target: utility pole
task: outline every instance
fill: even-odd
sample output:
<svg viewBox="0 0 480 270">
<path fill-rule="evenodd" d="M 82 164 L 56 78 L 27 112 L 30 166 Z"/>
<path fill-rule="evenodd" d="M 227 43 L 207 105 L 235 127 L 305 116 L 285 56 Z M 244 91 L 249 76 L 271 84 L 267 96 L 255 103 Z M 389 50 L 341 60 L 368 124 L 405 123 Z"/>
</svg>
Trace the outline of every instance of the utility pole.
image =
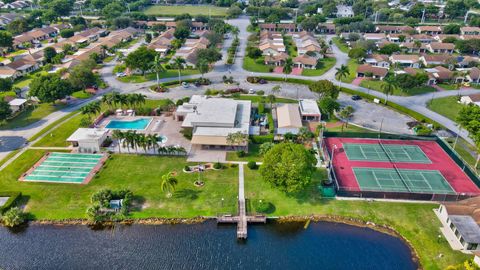
<svg viewBox="0 0 480 270">
<path fill-rule="evenodd" d="M 426 10 L 424 9 L 423 8 L 422 13 L 421 23 L 424 23 L 425 21 L 425 14 Z"/>
</svg>

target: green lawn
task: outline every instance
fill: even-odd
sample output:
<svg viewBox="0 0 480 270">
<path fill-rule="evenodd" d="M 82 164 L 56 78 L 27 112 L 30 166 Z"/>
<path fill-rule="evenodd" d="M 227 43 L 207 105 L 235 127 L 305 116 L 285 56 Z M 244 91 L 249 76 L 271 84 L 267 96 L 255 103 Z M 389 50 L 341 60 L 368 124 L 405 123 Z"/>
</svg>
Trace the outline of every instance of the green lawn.
<svg viewBox="0 0 480 270">
<path fill-rule="evenodd" d="M 264 64 L 264 58 L 263 56 L 257 59 L 253 59 L 247 56 L 244 57 L 243 68 L 248 71 L 255 72 L 270 73 L 270 71 L 271 67 L 267 65 Z"/>
<path fill-rule="evenodd" d="M 9 91 L 5 92 L 0 92 L 0 99 L 2 99 L 8 96 L 9 97 L 15 97 L 17 96 L 15 92 L 13 91 Z"/>
<path fill-rule="evenodd" d="M 86 99 L 91 97 L 93 95 L 89 93 L 88 93 L 83 90 L 78 90 L 80 91 L 73 92 L 71 96 L 78 99 Z"/>
<path fill-rule="evenodd" d="M 226 16 L 228 8 L 224 7 L 211 6 L 207 5 L 184 5 L 166 6 L 154 5 L 144 11 L 145 15 L 166 16 L 172 16 L 179 15 L 187 13 L 193 16 L 197 15 L 214 16 Z"/>
<path fill-rule="evenodd" d="M 404 96 L 408 96 L 419 95 L 436 91 L 436 89 L 432 87 L 428 86 L 420 86 L 422 87 L 417 87 L 410 89 L 407 91 L 403 91 L 403 90 L 399 88 L 395 88 L 392 95 Z M 385 82 L 384 81 L 376 80 L 363 80 L 360 84 L 360 86 L 371 89 L 376 91 L 383 92 L 382 90 L 382 86 Z"/>
<path fill-rule="evenodd" d="M 258 103 L 263 101 L 266 103 L 268 103 L 266 96 L 250 95 L 240 95 L 239 97 L 235 97 L 234 99 L 241 100 L 249 100 L 253 102 L 251 103 Z M 298 101 L 293 99 L 283 98 L 278 98 L 277 96 L 276 101 L 278 103 L 298 103 Z"/>
<path fill-rule="evenodd" d="M 144 76 L 140 75 L 133 75 L 122 77 L 118 77 L 117 79 L 122 82 L 127 83 L 140 83 L 149 81 L 156 80 L 156 74 L 154 73 L 149 73 Z M 159 74 L 160 79 L 169 78 L 173 78 L 178 77 L 178 71 L 176 70 L 167 70 L 164 72 Z M 181 71 L 181 77 L 199 74 L 199 71 L 195 69 L 187 69 Z"/>
<path fill-rule="evenodd" d="M 343 132 L 374 132 L 374 131 L 357 126 L 356 125 L 348 124 L 348 125 L 346 128 L 344 125 L 343 130 Z M 336 127 L 326 128 L 326 131 L 337 132 L 342 132 L 342 126 L 340 126 Z"/>
<path fill-rule="evenodd" d="M 233 213 L 236 209 L 236 203 L 238 175 L 238 168 L 230 168 L 218 171 L 209 171 L 202 173 L 201 180 L 205 182 L 204 187 L 197 187 L 192 183 L 198 179 L 198 174 L 184 174 L 182 170 L 186 163 L 184 158 L 132 155 L 114 155 L 107 162 L 99 174 L 87 185 L 38 183 L 17 182 L 18 177 L 46 153 L 41 150 L 28 150 L 0 173 L 0 191 L 21 191 L 27 203 L 26 209 L 35 219 L 50 219 L 54 220 L 84 218 L 92 193 L 104 188 L 117 189 L 128 188 L 135 194 L 134 207 L 132 218 L 163 217 L 182 217 L 189 218 L 199 216 L 214 216 L 220 213 Z M 177 178 L 179 182 L 172 198 L 166 198 L 165 193 L 160 192 L 161 176 L 171 171 L 176 171 L 178 174 Z"/>
<path fill-rule="evenodd" d="M 341 81 L 346 83 L 350 83 L 356 78 L 357 74 L 356 72 L 359 65 L 355 59 L 349 59 L 347 65 L 349 72 L 349 73 L 346 78 L 342 77 Z"/>
<path fill-rule="evenodd" d="M 81 115 L 83 114 L 78 114 L 72 118 L 68 121 L 67 121 L 51 132 L 34 144 L 37 148 L 38 146 L 49 147 L 66 147 L 70 144 L 66 142 L 67 138 L 80 127 L 80 123 L 82 118 L 87 116 Z"/>
<path fill-rule="evenodd" d="M 334 66 L 336 62 L 336 58 L 325 58 L 320 60 L 323 64 L 323 67 L 319 69 L 303 69 L 302 74 L 304 76 L 320 76 L 322 75 L 329 70 Z"/>
<path fill-rule="evenodd" d="M 457 90 L 458 88 L 458 84 L 437 84 L 437 85 L 445 90 Z"/>
<path fill-rule="evenodd" d="M 343 43 L 339 37 L 335 37 L 333 38 L 332 39 L 333 42 L 342 52 L 347 53 L 348 53 L 350 49 L 348 47 L 345 43 Z"/>
<path fill-rule="evenodd" d="M 455 121 L 456 118 L 460 110 L 464 105 L 461 104 L 456 101 L 458 100 L 457 96 L 450 96 L 448 97 L 438 98 L 431 100 L 433 101 L 428 102 L 427 107 L 431 110 L 440 114 L 454 121 Z"/>
<path fill-rule="evenodd" d="M 48 72 L 41 70 L 34 72 L 26 75 L 14 81 L 13 87 L 23 88 L 27 86 L 29 86 L 30 83 L 34 77 L 35 75 L 36 77 L 38 73 L 40 75 L 44 75 L 48 74 Z"/>
<path fill-rule="evenodd" d="M 41 120 L 48 115 L 58 110 L 67 107 L 63 104 L 59 104 L 53 105 L 50 103 L 44 103 L 39 105 L 31 106 L 22 112 L 15 117 L 10 120 L 9 119 L 5 125 L 0 126 L 0 129 L 10 129 L 22 127 L 26 126 Z"/>
<path fill-rule="evenodd" d="M 419 254 L 423 269 L 445 269 L 448 265 L 460 263 L 471 257 L 459 252 L 452 251 L 446 240 L 437 241 L 440 224 L 432 209 L 439 206 L 432 204 L 396 203 L 380 202 L 352 201 L 344 200 L 322 199 L 318 187 L 320 179 L 325 179 L 326 176 L 318 177 L 306 190 L 295 196 L 288 196 L 274 188 L 263 180 L 258 170 L 253 171 L 245 167 L 245 193 L 247 199 L 254 203 L 260 200 L 272 203 L 274 207 L 273 212 L 267 214 L 271 216 L 286 216 L 290 215 L 301 216 L 307 216 L 312 214 L 321 215 L 337 215 L 345 217 L 351 217 L 380 224 L 385 224 L 392 227 L 409 240 Z M 442 258 L 438 258 L 439 254 L 443 254 Z"/>
<path fill-rule="evenodd" d="M 237 156 L 237 152 L 227 152 L 227 157 L 225 158 L 229 161 L 247 161 L 247 162 L 252 160 L 255 161 L 261 161 L 264 159 L 263 158 L 259 153 L 260 148 L 260 144 L 249 143 L 249 150 L 244 157 L 239 157 Z"/>
</svg>

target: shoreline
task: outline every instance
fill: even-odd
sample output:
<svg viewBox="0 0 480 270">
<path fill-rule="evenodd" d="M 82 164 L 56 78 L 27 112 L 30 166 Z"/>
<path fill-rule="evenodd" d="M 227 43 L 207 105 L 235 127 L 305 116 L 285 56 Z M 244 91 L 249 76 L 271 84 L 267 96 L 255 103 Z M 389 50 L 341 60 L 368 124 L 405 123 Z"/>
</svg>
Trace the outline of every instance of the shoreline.
<svg viewBox="0 0 480 270">
<path fill-rule="evenodd" d="M 423 269 L 417 252 L 411 242 L 392 227 L 384 224 L 376 224 L 372 222 L 366 221 L 356 218 L 331 215 L 309 215 L 305 216 L 290 216 L 268 217 L 267 220 L 271 221 L 275 221 L 279 223 L 300 222 L 305 222 L 309 221 L 318 222 L 327 222 L 344 224 L 364 228 L 369 228 L 378 232 L 386 234 L 400 239 L 410 250 L 412 260 L 417 265 L 418 269 Z M 96 227 L 103 227 L 114 226 L 115 224 L 130 225 L 164 225 L 187 224 L 197 224 L 216 219 L 213 217 L 195 217 L 193 218 L 156 218 L 130 219 L 119 221 L 110 221 L 94 224 L 86 219 L 51 220 L 43 220 L 29 221 L 28 224 L 35 225 L 44 225 L 63 226 L 78 225 Z"/>
</svg>

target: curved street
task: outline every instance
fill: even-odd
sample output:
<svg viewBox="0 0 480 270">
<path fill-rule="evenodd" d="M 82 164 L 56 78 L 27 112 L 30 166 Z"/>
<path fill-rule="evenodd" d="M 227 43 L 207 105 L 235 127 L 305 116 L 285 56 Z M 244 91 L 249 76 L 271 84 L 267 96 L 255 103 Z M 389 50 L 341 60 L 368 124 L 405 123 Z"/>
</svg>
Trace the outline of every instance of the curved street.
<svg viewBox="0 0 480 270">
<path fill-rule="evenodd" d="M 116 60 L 106 63 L 100 71 L 102 77 L 109 87 L 96 96 L 89 99 L 80 101 L 67 108 L 57 111 L 47 116 L 40 121 L 24 127 L 10 130 L 0 130 L 0 137 L 3 143 L 0 147 L 0 159 L 4 158 L 11 151 L 25 145 L 25 141 L 52 123 L 60 119 L 69 113 L 78 109 L 87 103 L 100 98 L 104 94 L 111 91 L 117 91 L 122 93 L 137 92 L 145 94 L 148 98 L 155 99 L 167 98 L 176 99 L 201 93 L 208 88 L 214 89 L 218 86 L 229 87 L 222 83 L 222 76 L 232 76 L 234 80 L 240 83 L 239 87 L 246 89 L 264 90 L 268 94 L 272 86 L 278 84 L 282 86 L 280 97 L 305 98 L 311 97 L 311 93 L 303 88 L 296 85 L 279 82 L 275 82 L 264 85 L 253 85 L 245 81 L 248 76 L 268 76 L 285 78 L 284 74 L 251 72 L 243 69 L 243 59 L 245 54 L 249 33 L 246 29 L 250 23 L 248 16 L 243 16 L 229 20 L 227 22 L 239 28 L 239 35 L 240 43 L 234 65 L 225 64 L 228 49 L 232 42 L 232 38 L 227 39 L 222 50 L 223 59 L 215 64 L 213 70 L 204 76 L 212 81 L 213 85 L 199 88 L 193 87 L 185 89 L 181 87 L 172 88 L 168 93 L 156 93 L 149 90 L 149 87 L 157 82 L 152 81 L 141 83 L 125 83 L 118 81 L 112 69 L 118 64 Z M 457 91 L 445 91 L 413 96 L 389 96 L 389 100 L 407 108 L 418 112 L 439 123 L 468 141 L 472 142 L 467 132 L 458 128 L 455 122 L 443 116 L 428 109 L 426 104 L 433 98 L 467 94 L 480 93 L 480 90 L 463 88 Z M 321 76 L 308 76 L 288 75 L 288 78 L 295 78 L 307 80 L 328 80 L 339 86 L 356 90 L 381 98 L 386 98 L 383 93 L 348 83 L 339 82 L 335 77 L 336 68 L 347 64 L 349 59 L 347 54 L 343 53 L 333 43 L 331 50 L 336 59 L 336 65 Z M 177 77 L 161 79 L 161 83 L 178 80 Z M 200 78 L 200 74 L 190 76 L 183 76 L 182 79 Z M 330 41 L 334 35 L 330 35 L 325 38 Z M 137 47 L 141 45 L 141 40 L 133 46 Z"/>
</svg>

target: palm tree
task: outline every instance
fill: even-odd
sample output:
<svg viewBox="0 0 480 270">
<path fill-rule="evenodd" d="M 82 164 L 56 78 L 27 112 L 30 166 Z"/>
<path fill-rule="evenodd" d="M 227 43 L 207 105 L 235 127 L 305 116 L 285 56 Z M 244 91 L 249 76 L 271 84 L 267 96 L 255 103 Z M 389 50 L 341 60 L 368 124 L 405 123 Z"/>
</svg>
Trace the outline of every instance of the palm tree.
<svg viewBox="0 0 480 270">
<path fill-rule="evenodd" d="M 293 62 L 291 58 L 287 58 L 285 62 L 283 68 L 283 72 L 285 75 L 285 82 L 289 73 L 290 74 L 292 72 L 293 66 Z"/>
<path fill-rule="evenodd" d="M 228 134 L 226 140 L 229 145 L 239 145 L 244 143 L 247 142 L 248 138 L 249 137 L 245 134 L 239 131 L 237 132 Z"/>
<path fill-rule="evenodd" d="M 273 95 L 277 95 L 279 94 L 281 90 L 281 86 L 279 85 L 274 85 L 276 86 L 272 87 L 271 92 Z"/>
<path fill-rule="evenodd" d="M 348 128 L 348 123 L 350 119 L 353 115 L 354 110 L 352 106 L 347 106 L 339 112 L 339 115 L 342 119 L 346 127 Z M 342 133 L 343 131 L 343 127 L 344 125 L 342 123 Z"/>
<path fill-rule="evenodd" d="M 272 95 L 268 95 L 267 98 L 270 104 L 270 109 L 273 109 L 273 103 L 275 103 L 276 99 L 275 95 L 271 94 Z"/>
<path fill-rule="evenodd" d="M 208 72 L 209 68 L 209 66 L 208 61 L 207 61 L 203 59 L 202 59 L 198 61 L 197 66 L 198 71 L 201 73 L 201 77 L 203 78 L 203 75 Z"/>
<path fill-rule="evenodd" d="M 181 84 L 181 70 L 183 70 L 184 69 L 185 59 L 178 57 L 177 56 L 174 60 L 174 66 L 177 68 L 178 72 L 179 80 L 179 84 Z"/>
<path fill-rule="evenodd" d="M 162 59 L 160 56 L 160 54 L 157 54 L 154 59 L 153 64 L 153 68 L 156 74 L 157 86 L 158 88 L 160 85 L 160 73 L 166 72 L 165 71 L 165 69 L 162 63 Z"/>
<path fill-rule="evenodd" d="M 231 29 L 231 33 L 235 36 L 238 36 L 239 32 L 239 28 L 238 27 L 234 27 Z"/>
<path fill-rule="evenodd" d="M 81 113 L 85 115 L 87 115 L 91 118 L 92 115 L 94 115 L 98 114 L 101 110 L 100 100 L 96 102 L 93 102 L 86 105 L 81 108 Z"/>
<path fill-rule="evenodd" d="M 113 129 L 112 137 L 115 139 L 117 139 L 118 149 L 119 147 L 119 153 L 121 153 L 121 148 L 120 143 L 123 138 L 124 140 L 125 134 L 121 130 L 115 129 L 114 131 Z"/>
<path fill-rule="evenodd" d="M 346 78 L 350 74 L 349 70 L 347 66 L 342 64 L 339 68 L 336 68 L 336 71 L 335 76 L 341 81 L 342 78 Z"/>
<path fill-rule="evenodd" d="M 167 192 L 167 197 L 170 198 L 175 190 L 175 186 L 178 184 L 178 180 L 174 177 L 172 172 L 169 172 L 161 177 L 162 180 L 161 185 L 161 189 L 163 192 Z"/>
<path fill-rule="evenodd" d="M 153 148 L 154 152 L 155 152 L 155 151 L 158 146 L 158 138 L 157 134 L 149 134 L 148 136 L 147 134 L 147 139 L 149 146 L 149 147 Z"/>
<path fill-rule="evenodd" d="M 383 93 L 386 95 L 385 104 L 387 104 L 389 95 L 391 95 L 394 91 L 396 89 L 396 85 L 393 79 L 387 79 L 387 77 L 384 81 L 384 82 L 381 87 Z"/>
<path fill-rule="evenodd" d="M 100 47 L 101 49 L 101 53 L 102 59 L 106 57 L 106 52 L 108 49 L 109 48 L 105 45 L 101 45 Z"/>
</svg>

